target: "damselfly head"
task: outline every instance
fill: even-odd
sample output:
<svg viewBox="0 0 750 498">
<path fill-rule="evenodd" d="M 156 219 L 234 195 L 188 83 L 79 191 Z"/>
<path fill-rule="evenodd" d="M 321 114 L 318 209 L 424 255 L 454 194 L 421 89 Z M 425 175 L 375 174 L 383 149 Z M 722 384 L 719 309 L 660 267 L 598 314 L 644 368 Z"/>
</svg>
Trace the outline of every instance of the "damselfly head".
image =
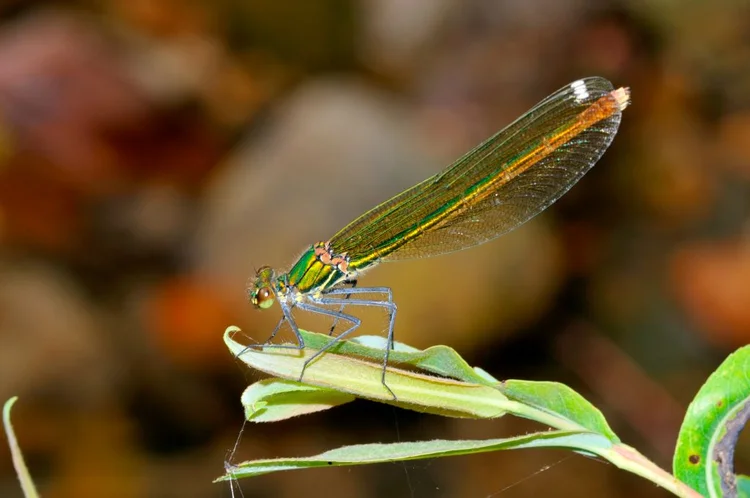
<svg viewBox="0 0 750 498">
<path fill-rule="evenodd" d="M 264 266 L 257 271 L 255 280 L 248 289 L 248 294 L 250 302 L 257 308 L 262 309 L 266 309 L 272 306 L 275 301 L 276 297 L 274 290 L 275 271 L 269 267 Z"/>
</svg>

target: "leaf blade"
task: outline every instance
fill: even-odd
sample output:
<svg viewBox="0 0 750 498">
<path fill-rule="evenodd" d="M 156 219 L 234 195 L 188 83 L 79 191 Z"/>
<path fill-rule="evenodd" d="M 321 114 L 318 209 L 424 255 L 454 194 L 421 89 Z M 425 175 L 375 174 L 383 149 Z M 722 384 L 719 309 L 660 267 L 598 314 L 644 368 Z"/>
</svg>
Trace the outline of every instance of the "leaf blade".
<svg viewBox="0 0 750 498">
<path fill-rule="evenodd" d="M 690 404 L 680 430 L 673 462 L 674 475 L 705 496 L 721 496 L 734 478 L 725 471 L 720 471 L 720 464 L 732 465 L 733 444 L 726 445 L 722 451 L 722 443 L 728 442 L 726 438 L 743 427 L 736 427 L 738 417 L 744 417 L 744 424 L 750 411 L 750 346 L 745 346 L 731 354 L 709 377 Z"/>
</svg>

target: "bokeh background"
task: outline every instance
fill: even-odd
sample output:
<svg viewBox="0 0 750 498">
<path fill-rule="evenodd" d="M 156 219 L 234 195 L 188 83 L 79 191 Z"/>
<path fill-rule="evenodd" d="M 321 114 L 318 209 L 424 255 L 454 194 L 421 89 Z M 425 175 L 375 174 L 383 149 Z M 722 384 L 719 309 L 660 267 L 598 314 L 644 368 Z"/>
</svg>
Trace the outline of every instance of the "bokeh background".
<svg viewBox="0 0 750 498">
<path fill-rule="evenodd" d="M 163 0 L 37 1 L 5 0 L 0 5 L 0 399 L 19 394 L 14 421 L 32 472 L 44 497 L 229 497 L 229 484 L 210 484 L 230 459 L 309 455 L 343 444 L 435 438 L 507 437 L 538 428 L 511 418 L 485 422 L 441 419 L 365 402 L 274 425 L 247 425 L 233 454 L 243 420 L 239 397 L 245 386 L 261 377 L 232 358 L 220 340 L 226 325 L 237 325 L 257 341 L 265 338 L 279 318 L 278 310 L 257 312 L 246 301 L 245 286 L 258 265 L 287 268 L 310 243 L 326 239 L 358 214 L 438 170 L 558 88 L 583 76 L 600 75 L 633 90 L 617 139 L 600 163 L 552 209 L 504 238 L 466 252 L 428 260 L 383 265 L 360 280 L 363 285 L 392 285 L 398 305 L 397 339 L 419 347 L 447 343 L 497 377 L 565 381 L 601 408 L 622 438 L 667 469 L 684 409 L 709 372 L 750 337 L 750 14 L 747 2 L 540 0 L 322 0 L 298 2 Z M 594 460 L 554 451 L 522 451 L 368 467 L 326 469 L 266 476 L 238 483 L 246 497 L 373 497 L 668 496 L 649 483 Z M 0 496 L 20 496 L 7 451 L 0 452 Z M 737 467 L 749 471 L 750 447 L 746 436 L 738 448 Z M 382 314 L 365 315 L 366 331 L 377 333 L 385 327 Z"/>
</svg>

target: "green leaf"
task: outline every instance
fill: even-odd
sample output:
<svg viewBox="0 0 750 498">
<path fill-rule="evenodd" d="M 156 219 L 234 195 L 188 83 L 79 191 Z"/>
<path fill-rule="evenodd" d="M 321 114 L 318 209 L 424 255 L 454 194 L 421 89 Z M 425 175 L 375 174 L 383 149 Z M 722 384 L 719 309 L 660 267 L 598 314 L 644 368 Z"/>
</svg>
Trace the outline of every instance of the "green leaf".
<svg viewBox="0 0 750 498">
<path fill-rule="evenodd" d="M 538 448 L 566 448 L 602 457 L 618 467 L 649 479 L 678 496 L 685 498 L 700 498 L 700 496 L 646 459 L 635 450 L 622 444 L 613 444 L 611 440 L 603 435 L 578 431 L 548 431 L 510 438 L 479 440 L 437 440 L 417 442 L 404 442 L 385 444 L 367 444 L 342 447 L 324 452 L 315 456 L 296 458 L 283 458 L 247 461 L 227 468 L 226 473 L 214 482 L 257 476 L 273 472 L 335 466 L 358 465 L 483 453 L 493 451 Z"/>
<path fill-rule="evenodd" d="M 10 417 L 10 413 L 13 406 L 17 400 L 17 397 L 12 397 L 5 402 L 3 410 L 3 422 L 11 453 L 15 470 L 22 488 L 25 498 L 38 498 L 38 494 L 25 462 L 12 425 Z"/>
<path fill-rule="evenodd" d="M 390 404 L 404 408 L 454 417 L 493 418 L 509 413 L 540 422 L 558 430 L 505 439 L 492 439 L 484 441 L 443 441 L 358 445 L 336 449 L 311 457 L 251 461 L 229 468 L 223 479 L 232 479 L 285 470 L 338 465 L 353 465 L 535 447 L 558 447 L 604 458 L 621 468 L 642 476 L 682 497 L 699 497 L 695 492 L 648 460 L 634 449 L 621 443 L 599 411 L 575 391 L 561 384 L 551 382 L 499 381 L 479 368 L 472 368 L 453 350 L 444 346 L 436 346 L 423 351 L 401 344 L 392 352 L 386 372 L 386 381 L 398 398 L 394 400 L 381 381 L 384 340 L 370 337 L 357 341 L 340 341 L 308 366 L 304 374 L 304 384 L 298 381 L 305 361 L 331 340 L 328 336 L 301 331 L 307 347 L 303 350 L 264 346 L 249 348 L 233 340 L 238 328 L 229 327 L 223 337 L 230 350 L 249 366 L 286 380 L 266 380 L 251 386 L 242 397 L 248 420 L 271 421 L 321 410 L 347 402 L 356 396 Z M 455 380 L 398 368 L 395 364 L 436 374 L 453 376 Z"/>
<path fill-rule="evenodd" d="M 573 390 L 559 383 L 508 380 L 502 383 L 479 368 L 472 368 L 453 350 L 445 346 L 435 346 L 422 351 L 400 343 L 392 353 L 385 380 L 398 396 L 397 400 L 392 399 L 381 383 L 382 358 L 385 341 L 380 338 L 366 337 L 356 341 L 340 341 L 307 368 L 303 380 L 328 392 L 334 390 L 415 410 L 456 417 L 493 418 L 508 412 L 563 430 L 586 430 L 601 433 L 614 442 L 620 441 L 607 424 L 601 412 Z M 230 327 L 225 334 L 225 341 L 230 349 L 250 366 L 276 376 L 297 381 L 305 359 L 332 340 L 326 335 L 302 331 L 307 348 L 303 351 L 268 346 L 261 349 L 247 348 L 232 339 L 239 329 Z M 249 420 L 274 420 L 325 409 L 350 400 L 345 398 L 319 403 L 317 399 L 299 398 L 299 406 L 294 406 L 299 390 L 286 392 L 286 398 L 265 399 L 265 385 L 251 387 L 243 400 Z M 456 377 L 461 381 L 430 376 L 395 368 L 396 364 Z M 284 406 L 272 407 L 278 399 Z"/>
<path fill-rule="evenodd" d="M 304 374 L 304 383 L 386 403 L 408 409 L 454 417 L 475 418 L 490 418 L 503 416 L 513 404 L 496 389 L 485 384 L 479 384 L 432 376 L 388 366 L 385 381 L 398 397 L 395 401 L 381 382 L 382 364 L 365 361 L 351 356 L 339 354 L 337 348 L 335 352 L 328 351 L 307 367 Z M 248 348 L 232 339 L 239 329 L 231 326 L 225 333 L 224 340 L 231 352 L 249 366 L 274 376 L 298 382 L 305 360 L 316 353 L 312 346 L 300 350 L 265 346 L 260 349 Z M 251 407 L 253 411 L 270 408 L 266 405 Z"/>
<path fill-rule="evenodd" d="M 487 374 L 483 374 L 470 367 L 466 361 L 453 349 L 444 345 L 433 346 L 423 351 L 398 342 L 394 342 L 394 347 L 389 356 L 389 363 L 402 364 L 466 382 L 489 385 L 494 387 L 500 382 Z M 329 350 L 334 353 L 344 355 L 352 355 L 382 363 L 385 348 L 387 344 L 385 338 L 378 336 L 362 336 L 349 341 L 339 341 Z M 301 330 L 306 346 L 312 349 L 319 350 L 331 340 L 330 336 Z"/>
<path fill-rule="evenodd" d="M 499 388 L 501 392 L 511 399 L 532 407 L 561 419 L 565 419 L 579 428 L 602 434 L 615 443 L 620 443 L 619 439 L 609 426 L 601 412 L 579 394 L 566 385 L 554 382 L 540 382 L 513 380 L 507 380 L 501 384 Z M 534 411 L 533 418 L 538 420 L 538 414 Z M 520 416 L 526 416 L 520 413 L 513 413 Z"/>
<path fill-rule="evenodd" d="M 565 448 L 603 458 L 620 468 L 644 477 L 683 498 L 701 498 L 698 494 L 649 461 L 634 449 L 622 444 L 613 444 L 611 440 L 603 435 L 580 431 L 547 431 L 510 438 L 479 440 L 439 440 L 382 444 L 368 444 L 345 446 L 310 457 L 282 458 L 248 461 L 227 467 L 225 475 L 217 478 L 215 482 L 251 477 L 274 472 L 324 467 L 370 464 L 481 453 L 492 451 L 537 448 Z"/>
<path fill-rule="evenodd" d="M 471 454 L 502 450 L 533 448 L 564 448 L 583 449 L 593 454 L 605 456 L 610 454 L 613 444 L 605 437 L 587 432 L 561 431 L 550 431 L 509 438 L 478 440 L 437 440 L 417 442 L 405 442 L 385 444 L 367 444 L 346 446 L 324 452 L 316 456 L 296 458 L 284 458 L 248 461 L 228 468 L 226 474 L 216 480 L 226 480 L 260 475 L 273 472 L 321 467 L 357 465 Z"/>
<path fill-rule="evenodd" d="M 734 477 L 732 470 L 734 450 L 739 433 L 747 422 L 750 411 L 750 346 L 745 346 L 730 355 L 708 379 L 689 406 L 679 434 L 673 465 L 674 475 L 705 496 L 721 496 L 728 492 Z"/>
<path fill-rule="evenodd" d="M 355 396 L 334 390 L 282 379 L 266 379 L 255 383 L 247 388 L 241 397 L 241 401 L 245 409 L 245 416 L 248 421 L 259 422 L 269 422 L 278 421 L 301 415 L 308 414 L 328 409 L 354 400 Z"/>
<path fill-rule="evenodd" d="M 743 475 L 737 475 L 737 484 L 738 498 L 750 498 L 750 477 Z"/>
</svg>

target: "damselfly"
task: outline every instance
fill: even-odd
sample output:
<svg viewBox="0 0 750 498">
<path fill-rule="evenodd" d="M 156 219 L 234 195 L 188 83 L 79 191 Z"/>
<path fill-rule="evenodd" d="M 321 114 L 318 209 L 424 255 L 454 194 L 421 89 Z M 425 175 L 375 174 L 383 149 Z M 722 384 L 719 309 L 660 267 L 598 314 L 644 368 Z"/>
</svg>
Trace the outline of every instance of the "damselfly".
<svg viewBox="0 0 750 498">
<path fill-rule="evenodd" d="M 393 342 L 396 307 L 389 287 L 356 287 L 357 277 L 379 263 L 440 255 L 481 244 L 514 229 L 538 214 L 568 191 L 600 158 L 612 141 L 618 129 L 622 112 L 629 103 L 630 96 L 627 88 L 614 89 L 610 82 L 598 76 L 575 81 L 549 96 L 511 124 L 463 156 L 445 170 L 408 189 L 360 216 L 332 237 L 309 247 L 288 272 L 282 273 L 267 267 L 260 267 L 248 291 L 250 300 L 257 308 L 268 309 L 278 300 L 283 315 L 270 338 L 287 322 L 299 342 L 291 347 L 302 349 L 306 346 L 293 316 L 294 309 L 325 315 L 347 324 L 347 328 L 305 361 L 300 378 L 309 364 L 359 327 L 362 321 L 348 311 L 355 306 L 378 307 L 388 312 L 387 346 L 384 350 L 382 384 L 396 398 L 385 382 L 386 367 Z"/>
</svg>

